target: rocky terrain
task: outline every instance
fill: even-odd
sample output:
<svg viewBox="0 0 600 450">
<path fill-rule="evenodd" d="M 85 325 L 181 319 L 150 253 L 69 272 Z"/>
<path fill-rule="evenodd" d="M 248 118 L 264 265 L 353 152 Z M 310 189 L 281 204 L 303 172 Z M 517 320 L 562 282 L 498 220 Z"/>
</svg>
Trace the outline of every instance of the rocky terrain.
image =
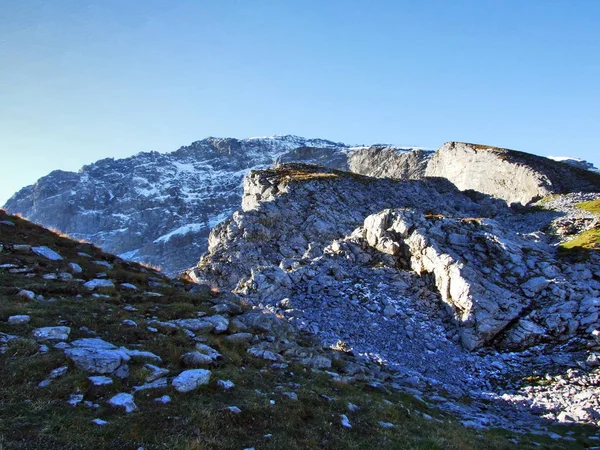
<svg viewBox="0 0 600 450">
<path fill-rule="evenodd" d="M 369 154 L 383 155 L 393 160 L 395 168 L 381 174 L 387 176 L 423 175 L 428 152 L 385 146 L 355 147 L 320 139 L 308 139 L 291 136 L 242 139 L 209 138 L 195 142 L 172 153 L 145 152 L 125 159 L 105 159 L 83 167 L 78 173 L 55 171 L 15 194 L 4 206 L 7 211 L 20 214 L 35 222 L 96 244 L 106 251 L 133 261 L 139 261 L 161 267 L 166 273 L 172 274 L 192 266 L 206 249 L 206 241 L 211 228 L 231 215 L 240 204 L 242 179 L 250 169 L 267 168 L 277 160 L 305 161 L 366 174 L 380 175 L 378 167 L 380 156 L 374 163 L 369 160 Z"/>
<path fill-rule="evenodd" d="M 600 443 L 598 388 L 600 381 L 600 176 L 584 164 L 568 164 L 515 151 L 465 143 L 446 143 L 436 153 L 382 146 L 360 147 L 285 136 L 241 141 L 208 139 L 166 155 L 148 152 L 126 160 L 106 160 L 83 168 L 80 174 L 54 173 L 16 194 L 7 205 L 43 223 L 53 220 L 100 245 L 129 250 L 117 258 L 84 241 L 72 241 L 3 211 L 0 220 L 0 376 L 8 382 L 0 391 L 0 440 L 18 448 L 63 448 L 67 442 L 87 447 L 93 435 L 106 447 L 191 448 L 360 448 L 375 445 L 391 448 L 590 448 Z M 206 254 L 178 280 L 125 259 L 148 259 L 174 273 L 206 247 Z M 59 411 L 49 419 L 40 419 L 49 410 Z M 184 430 L 175 439 L 173 429 Z"/>
<path fill-rule="evenodd" d="M 362 356 L 341 343 L 330 347 L 314 337 L 314 330 L 302 331 L 285 319 L 238 296 L 187 281 L 171 279 L 152 269 L 122 260 L 88 243 L 73 241 L 0 210 L 0 438 L 0 446 L 7 449 L 49 449 L 120 448 L 127 449 L 360 448 L 377 445 L 382 448 L 561 448 L 565 445 L 581 447 L 595 441 L 594 429 L 565 428 L 556 432 L 543 423 L 536 426 L 533 433 L 499 432 L 471 427 L 481 403 L 467 405 L 450 392 L 425 389 L 422 378 L 395 370 L 385 362 Z M 382 267 L 370 282 L 387 279 L 389 270 Z M 416 276 L 408 275 L 405 281 L 416 283 L 410 290 L 422 287 Z M 350 288 L 366 295 L 369 284 Z M 371 284 L 373 302 L 377 300 L 376 285 Z M 425 317 L 427 307 L 412 317 Z"/>
<path fill-rule="evenodd" d="M 549 232 L 557 224 L 586 218 L 574 232 L 597 229 L 598 216 L 574 205 L 584 200 L 599 204 L 600 193 L 559 195 L 533 208 L 508 208 L 506 200 L 459 190 L 443 179 L 402 181 L 371 178 L 315 166 L 292 164 L 269 170 L 251 172 L 246 179 L 241 211 L 213 229 L 209 238 L 209 251 L 189 274 L 192 279 L 233 291 L 251 303 L 279 314 L 298 329 L 312 333 L 333 348 L 342 348 L 389 367 L 419 390 L 442 390 L 451 398 L 471 397 L 480 402 L 478 407 L 450 407 L 471 426 L 498 426 L 526 430 L 536 422 L 533 415 L 558 422 L 600 424 L 596 401 L 600 343 L 600 259 L 595 251 L 585 254 L 585 259 L 574 261 L 572 253 L 558 251 L 559 236 Z"/>
</svg>

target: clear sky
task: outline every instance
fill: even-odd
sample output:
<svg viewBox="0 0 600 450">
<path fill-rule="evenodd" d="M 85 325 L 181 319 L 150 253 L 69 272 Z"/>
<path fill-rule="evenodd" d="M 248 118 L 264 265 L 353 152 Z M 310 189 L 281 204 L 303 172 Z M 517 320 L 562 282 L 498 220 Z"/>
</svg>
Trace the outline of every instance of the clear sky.
<svg viewBox="0 0 600 450">
<path fill-rule="evenodd" d="M 54 169 L 77 170 L 84 164 L 106 157 L 123 157 L 148 150 L 169 151 L 208 136 L 248 137 L 286 133 L 335 140 L 352 144 L 380 142 L 436 148 L 446 141 L 459 140 L 511 148 L 538 154 L 580 157 L 600 165 L 600 1 L 592 0 L 361 0 L 254 0 L 232 1 L 73 0 L 31 1 L 0 0 L 0 205 L 17 190 Z"/>
</svg>

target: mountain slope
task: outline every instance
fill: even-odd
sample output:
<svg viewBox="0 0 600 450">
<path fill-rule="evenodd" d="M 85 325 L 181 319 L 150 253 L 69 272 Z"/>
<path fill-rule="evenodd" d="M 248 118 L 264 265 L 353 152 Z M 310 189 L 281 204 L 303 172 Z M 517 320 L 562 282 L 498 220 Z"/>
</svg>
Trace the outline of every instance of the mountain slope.
<svg viewBox="0 0 600 450">
<path fill-rule="evenodd" d="M 169 279 L 151 269 L 123 261 L 91 245 L 68 239 L 0 210 L 0 432 L 0 446 L 7 449 L 218 449 L 258 448 L 262 449 L 351 448 L 430 448 L 492 449 L 562 447 L 546 436 L 468 429 L 456 419 L 469 413 L 442 412 L 434 404 L 445 406 L 456 402 L 428 393 L 417 394 L 405 376 L 343 351 L 322 348 L 319 342 L 296 331 L 272 314 L 235 301 L 235 297 Z M 577 429 L 576 439 L 565 435 L 578 449 L 590 441 Z M 194 373 L 204 376 L 201 383 L 192 383 Z"/>
<path fill-rule="evenodd" d="M 353 152 L 378 152 L 384 149 L 392 154 L 412 153 L 407 149 L 386 147 L 356 148 L 320 139 L 308 139 L 291 136 L 277 136 L 268 138 L 230 139 L 207 138 L 168 154 L 154 152 L 142 153 L 126 159 L 105 159 L 84 167 L 78 173 L 55 171 L 42 178 L 34 185 L 23 188 L 7 202 L 5 208 L 12 213 L 19 213 L 31 220 L 59 230 L 79 239 L 84 239 L 131 260 L 160 265 L 166 273 L 173 273 L 192 266 L 206 249 L 206 242 L 210 229 L 231 214 L 241 202 L 241 183 L 248 170 L 268 167 L 277 160 L 319 161 L 323 165 L 343 168 L 349 166 Z M 420 152 L 415 160 L 419 162 L 429 157 L 428 153 Z M 361 172 L 361 164 L 353 163 L 354 170 Z M 412 158 L 405 164 L 413 164 Z"/>
</svg>

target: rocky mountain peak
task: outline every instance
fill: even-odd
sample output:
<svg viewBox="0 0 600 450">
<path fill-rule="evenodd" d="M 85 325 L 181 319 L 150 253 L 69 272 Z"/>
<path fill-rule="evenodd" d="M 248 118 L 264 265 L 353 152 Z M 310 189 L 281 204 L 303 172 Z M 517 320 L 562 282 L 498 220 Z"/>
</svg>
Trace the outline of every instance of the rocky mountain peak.
<svg viewBox="0 0 600 450">
<path fill-rule="evenodd" d="M 248 170 L 268 167 L 277 161 L 298 161 L 317 162 L 326 166 L 368 173 L 376 169 L 375 165 L 367 163 L 368 156 L 388 149 L 392 155 L 397 153 L 392 147 L 356 148 L 322 139 L 309 139 L 288 135 L 268 137 L 243 139 L 209 137 L 183 147 L 171 153 L 143 152 L 129 158 L 119 159 L 107 158 L 85 166 L 78 173 L 59 171 L 53 172 L 15 194 L 6 204 L 6 209 L 15 213 L 20 213 L 34 221 L 62 231 L 74 237 L 96 243 L 104 249 L 135 261 L 142 261 L 162 267 L 167 273 L 174 273 L 192 266 L 206 249 L 209 229 L 232 214 L 241 201 L 243 179 Z M 395 167 L 413 164 L 413 160 L 407 159 Z M 422 162 L 426 156 L 420 155 L 414 159 Z"/>
</svg>

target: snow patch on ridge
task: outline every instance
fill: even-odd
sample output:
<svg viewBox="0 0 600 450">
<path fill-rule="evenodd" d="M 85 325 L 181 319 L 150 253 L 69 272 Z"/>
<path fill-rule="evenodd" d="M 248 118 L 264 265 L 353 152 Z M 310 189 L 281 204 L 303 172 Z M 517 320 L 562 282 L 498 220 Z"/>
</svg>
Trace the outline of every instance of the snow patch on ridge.
<svg viewBox="0 0 600 450">
<path fill-rule="evenodd" d="M 182 236 L 188 234 L 192 232 L 197 232 L 208 226 L 204 223 L 192 223 L 180 227 L 158 238 L 153 241 L 155 243 L 165 243 L 175 236 Z"/>
</svg>

